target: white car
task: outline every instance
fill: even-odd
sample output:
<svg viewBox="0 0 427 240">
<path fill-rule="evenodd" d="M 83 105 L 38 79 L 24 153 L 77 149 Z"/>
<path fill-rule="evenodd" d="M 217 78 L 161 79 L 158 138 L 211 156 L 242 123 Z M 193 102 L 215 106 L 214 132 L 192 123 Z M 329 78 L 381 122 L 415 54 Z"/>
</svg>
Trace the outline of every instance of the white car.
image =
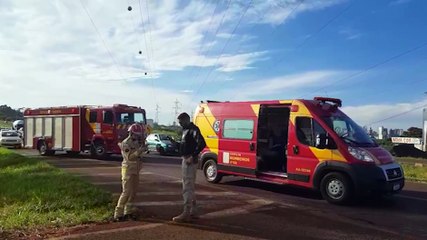
<svg viewBox="0 0 427 240">
<path fill-rule="evenodd" d="M 22 146 L 22 140 L 18 132 L 11 130 L 3 130 L 1 131 L 0 140 L 0 146 L 9 147 L 21 148 Z"/>
</svg>

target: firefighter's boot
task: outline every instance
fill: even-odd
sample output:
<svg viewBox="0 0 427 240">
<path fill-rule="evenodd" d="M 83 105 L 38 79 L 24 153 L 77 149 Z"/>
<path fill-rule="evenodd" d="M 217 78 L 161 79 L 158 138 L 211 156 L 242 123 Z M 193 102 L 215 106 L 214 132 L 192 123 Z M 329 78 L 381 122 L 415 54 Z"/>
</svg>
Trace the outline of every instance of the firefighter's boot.
<svg viewBox="0 0 427 240">
<path fill-rule="evenodd" d="M 173 220 L 174 222 L 181 223 L 190 222 L 192 218 L 191 217 L 190 213 L 186 212 L 184 212 L 178 216 L 174 217 Z"/>
</svg>

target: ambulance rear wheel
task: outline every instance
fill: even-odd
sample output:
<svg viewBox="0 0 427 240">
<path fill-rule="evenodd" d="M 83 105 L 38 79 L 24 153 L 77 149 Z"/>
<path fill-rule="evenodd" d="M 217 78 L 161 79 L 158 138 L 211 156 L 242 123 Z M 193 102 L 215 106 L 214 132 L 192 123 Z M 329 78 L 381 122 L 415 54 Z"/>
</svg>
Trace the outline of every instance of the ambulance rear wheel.
<svg viewBox="0 0 427 240">
<path fill-rule="evenodd" d="M 211 183 L 219 183 L 222 179 L 222 175 L 219 173 L 218 172 L 217 163 L 212 159 L 208 159 L 203 166 L 203 170 L 206 180 Z"/>
<path fill-rule="evenodd" d="M 322 180 L 320 186 L 320 191 L 324 199 L 330 203 L 343 205 L 349 203 L 353 194 L 353 187 L 350 179 L 345 175 L 341 173 L 337 172 L 332 172 L 325 175 Z"/>
</svg>

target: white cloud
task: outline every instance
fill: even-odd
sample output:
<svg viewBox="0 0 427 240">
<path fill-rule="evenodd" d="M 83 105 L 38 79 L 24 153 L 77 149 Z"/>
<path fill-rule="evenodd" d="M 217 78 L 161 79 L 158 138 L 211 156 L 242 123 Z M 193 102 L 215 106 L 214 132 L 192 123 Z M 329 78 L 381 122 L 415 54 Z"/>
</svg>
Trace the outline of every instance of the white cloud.
<svg viewBox="0 0 427 240">
<path fill-rule="evenodd" d="M 229 99 L 231 95 L 231 100 L 256 100 L 261 98 L 259 97 L 267 97 L 276 94 L 280 94 L 284 96 L 287 96 L 286 99 L 296 97 L 302 93 L 306 93 L 310 89 L 318 87 L 326 81 L 331 81 L 340 76 L 344 75 L 347 72 L 328 70 L 323 70 L 319 71 L 311 71 L 289 75 L 254 81 L 242 84 L 242 86 L 239 86 L 238 91 L 234 89 L 221 92 L 219 98 Z"/>
<path fill-rule="evenodd" d="M 51 1 L 9 0 L 1 0 L 0 5 L 0 21 L 3 25 L 0 29 L 0 82 L 2 90 L 1 101 L 15 107 L 32 107 L 77 104 L 102 104 L 125 103 L 144 106 L 153 115 L 156 103 L 161 105 L 161 122 L 172 122 L 174 117 L 171 111 L 174 99 L 179 99 L 183 105 L 192 105 L 188 92 L 181 92 L 174 89 L 161 88 L 157 82 L 167 71 L 184 71 L 186 67 L 214 67 L 221 72 L 233 72 L 251 68 L 253 64 L 264 59 L 266 52 L 225 53 L 217 63 L 218 53 L 205 56 L 205 46 L 222 46 L 230 35 L 231 31 L 242 12 L 242 8 L 234 5 L 227 15 L 216 39 L 208 38 L 202 47 L 204 35 L 208 29 L 213 29 L 220 21 L 224 9 L 218 11 L 210 26 L 210 19 L 216 2 L 166 0 L 152 1 L 142 1 L 142 15 L 145 25 L 141 24 L 138 0 L 129 0 L 134 9 L 129 13 L 127 1 L 112 1 L 107 4 L 100 0 L 82 0 L 84 5 L 88 10 L 111 54 L 113 59 L 94 29 L 79 1 L 55 0 Z M 342 0 L 307 0 L 295 11 L 294 16 L 301 12 L 320 9 L 343 2 Z M 284 21 L 283 11 L 267 11 L 267 16 L 256 23 L 277 24 Z M 237 32 L 233 40 L 234 44 L 248 44 L 256 38 L 244 33 Z M 269 3 L 259 2 L 252 8 L 257 11 L 265 11 L 274 1 L 266 1 Z M 248 19 L 257 19 L 253 12 L 247 14 L 242 24 L 248 24 Z M 288 0 L 289 4 L 296 4 L 295 0 Z"/>
<path fill-rule="evenodd" d="M 383 126 L 389 128 L 399 128 L 406 129 L 412 126 L 418 127 L 422 127 L 422 108 L 419 108 L 412 111 L 411 110 L 420 106 L 427 105 L 427 100 L 421 100 L 416 102 L 403 102 L 395 104 L 375 104 L 356 106 L 344 106 L 342 110 L 346 113 L 359 124 L 362 126 L 367 125 L 373 123 L 372 126 L 376 131 L 379 126 Z M 399 116 L 392 117 L 396 115 Z M 393 118 L 386 119 L 390 117 Z M 378 121 L 381 122 L 374 123 Z"/>
<path fill-rule="evenodd" d="M 344 36 L 347 40 L 352 40 L 359 39 L 363 34 L 356 30 L 354 29 L 348 28 L 346 29 L 340 30 L 339 33 L 340 34 Z"/>
<path fill-rule="evenodd" d="M 226 55 L 222 56 L 219 60 L 219 63 L 220 67 L 216 70 L 220 71 L 225 72 L 233 72 L 253 68 L 249 65 L 255 62 L 260 60 L 260 56 L 264 56 L 265 52 L 255 52 L 253 53 L 249 53 L 233 55 Z"/>
<path fill-rule="evenodd" d="M 193 93 L 193 90 L 185 89 L 187 90 L 183 90 L 180 92 L 185 93 Z"/>
<path fill-rule="evenodd" d="M 347 2 L 347 0 L 266 0 L 257 4 L 249 10 L 249 18 L 258 23 L 266 23 L 274 25 L 279 25 L 284 23 L 284 22 L 294 18 L 299 14 L 304 12 L 311 11 L 321 10 L 332 6 Z"/>
</svg>

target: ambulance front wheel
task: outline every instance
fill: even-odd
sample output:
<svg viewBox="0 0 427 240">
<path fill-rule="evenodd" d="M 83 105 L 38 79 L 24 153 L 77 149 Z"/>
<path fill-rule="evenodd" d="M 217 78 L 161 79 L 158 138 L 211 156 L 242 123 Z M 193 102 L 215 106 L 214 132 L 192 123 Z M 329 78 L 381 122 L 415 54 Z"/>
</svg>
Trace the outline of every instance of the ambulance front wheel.
<svg viewBox="0 0 427 240">
<path fill-rule="evenodd" d="M 218 173 L 217 163 L 212 159 L 208 159 L 203 166 L 203 170 L 206 180 L 211 183 L 219 183 L 222 179 L 222 174 Z"/>
<path fill-rule="evenodd" d="M 341 173 L 337 172 L 332 172 L 325 175 L 322 180 L 320 186 L 320 191 L 324 199 L 330 203 L 337 204 L 346 204 L 350 201 L 353 194 L 353 187 L 350 179 L 345 175 Z"/>
</svg>

